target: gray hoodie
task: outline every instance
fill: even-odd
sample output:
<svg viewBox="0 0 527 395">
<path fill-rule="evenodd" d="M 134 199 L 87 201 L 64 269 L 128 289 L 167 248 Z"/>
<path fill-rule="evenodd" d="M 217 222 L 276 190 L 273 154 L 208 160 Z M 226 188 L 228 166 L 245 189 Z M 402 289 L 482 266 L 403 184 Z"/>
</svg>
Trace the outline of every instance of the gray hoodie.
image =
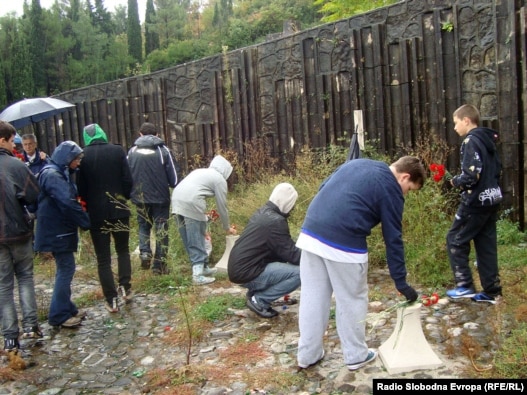
<svg viewBox="0 0 527 395">
<path fill-rule="evenodd" d="M 229 217 L 227 207 L 227 194 L 228 190 L 227 181 L 233 169 L 231 164 L 221 155 L 216 155 L 207 168 L 198 169 L 194 170 L 181 181 L 172 192 L 171 202 L 172 206 L 172 213 L 200 221 L 207 221 L 206 213 L 207 209 L 206 197 L 215 197 L 216 203 L 216 209 L 220 216 L 224 231 L 230 229 Z"/>
</svg>

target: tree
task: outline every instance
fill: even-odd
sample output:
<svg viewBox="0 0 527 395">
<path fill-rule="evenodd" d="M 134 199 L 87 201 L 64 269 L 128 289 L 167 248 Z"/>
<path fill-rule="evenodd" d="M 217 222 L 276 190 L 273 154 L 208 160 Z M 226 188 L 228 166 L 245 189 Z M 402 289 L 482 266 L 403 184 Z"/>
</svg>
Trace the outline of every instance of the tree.
<svg viewBox="0 0 527 395">
<path fill-rule="evenodd" d="M 396 3 L 399 0 L 315 0 L 314 4 L 319 8 L 320 12 L 324 15 L 321 20 L 324 22 L 331 22 L 342 19 L 377 8 Z"/>
<path fill-rule="evenodd" d="M 46 42 L 42 22 L 43 16 L 43 12 L 40 4 L 40 0 L 32 0 L 31 7 L 29 11 L 29 40 L 30 62 L 32 72 L 33 86 L 33 92 L 29 93 L 33 96 L 46 95 L 46 65 L 43 63 L 45 58 Z"/>
<path fill-rule="evenodd" d="M 31 69 L 29 50 L 26 38 L 20 26 L 20 21 L 13 16 L 0 18 L 0 108 L 9 103 L 16 101 L 20 98 L 30 96 L 33 91 L 33 81 Z"/>
<path fill-rule="evenodd" d="M 111 14 L 107 11 L 103 4 L 103 0 L 95 0 L 95 4 L 92 15 L 92 24 L 98 27 L 99 30 L 109 35 L 115 32 L 115 28 L 111 18 Z"/>
<path fill-rule="evenodd" d="M 184 39 L 184 35 L 187 18 L 187 8 L 177 0 L 156 0 L 157 9 L 156 12 L 155 22 L 152 26 L 152 31 L 155 31 L 159 37 L 159 47 L 164 50 L 173 42 Z"/>
<path fill-rule="evenodd" d="M 154 6 L 153 0 L 147 0 L 146 6 L 145 19 L 145 56 L 147 56 L 153 51 L 160 48 L 159 36 L 152 24 L 156 21 L 156 12 Z"/>
<path fill-rule="evenodd" d="M 141 29 L 139 17 L 138 10 L 137 0 L 128 0 L 128 12 L 127 27 L 128 49 L 128 53 L 132 58 L 134 62 L 141 64 L 142 62 L 142 42 Z"/>
</svg>

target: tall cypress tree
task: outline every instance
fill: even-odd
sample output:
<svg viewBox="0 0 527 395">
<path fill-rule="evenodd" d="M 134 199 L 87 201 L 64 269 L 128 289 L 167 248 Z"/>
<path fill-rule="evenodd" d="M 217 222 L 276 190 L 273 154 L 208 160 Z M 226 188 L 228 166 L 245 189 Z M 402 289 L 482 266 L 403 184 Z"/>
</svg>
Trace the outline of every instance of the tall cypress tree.
<svg viewBox="0 0 527 395">
<path fill-rule="evenodd" d="M 142 63 L 142 42 L 141 29 L 139 17 L 138 10 L 137 0 L 128 0 L 128 8 L 127 29 L 128 51 L 130 56 L 138 63 Z"/>
<path fill-rule="evenodd" d="M 156 14 L 153 2 L 153 0 L 147 0 L 146 6 L 145 21 L 145 57 L 153 51 L 159 49 L 160 45 L 159 36 L 153 27 L 155 20 Z"/>
<path fill-rule="evenodd" d="M 45 36 L 42 22 L 43 14 L 42 9 L 40 4 L 40 0 L 32 0 L 31 7 L 29 11 L 30 29 L 29 46 L 30 44 L 30 54 L 33 83 L 33 92 L 31 92 L 33 96 L 41 95 L 46 93 L 46 76 L 45 72 L 46 68 L 45 63 Z"/>
</svg>

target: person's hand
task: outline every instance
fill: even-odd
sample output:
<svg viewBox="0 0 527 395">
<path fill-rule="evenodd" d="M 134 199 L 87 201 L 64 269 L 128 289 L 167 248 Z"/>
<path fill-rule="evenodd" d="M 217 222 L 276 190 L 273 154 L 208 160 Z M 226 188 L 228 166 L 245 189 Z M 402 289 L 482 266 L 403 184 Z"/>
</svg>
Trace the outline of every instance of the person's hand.
<svg viewBox="0 0 527 395">
<path fill-rule="evenodd" d="M 45 160 L 47 156 L 47 154 L 45 152 L 41 151 L 40 152 L 40 158 L 41 160 Z"/>
<path fill-rule="evenodd" d="M 407 301 L 412 302 L 418 299 L 418 295 L 414 288 L 413 288 L 407 284 L 403 287 L 401 287 L 397 289 L 402 295 L 406 297 Z"/>
<path fill-rule="evenodd" d="M 237 233 L 236 227 L 235 225 L 231 225 L 229 229 L 226 233 L 230 235 L 236 235 Z"/>
</svg>

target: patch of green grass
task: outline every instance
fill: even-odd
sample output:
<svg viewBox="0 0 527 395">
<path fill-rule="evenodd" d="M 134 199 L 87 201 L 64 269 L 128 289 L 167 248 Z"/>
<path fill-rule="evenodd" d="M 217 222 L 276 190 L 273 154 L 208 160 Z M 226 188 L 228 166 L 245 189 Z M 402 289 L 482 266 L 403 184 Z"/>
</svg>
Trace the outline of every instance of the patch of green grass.
<svg viewBox="0 0 527 395">
<path fill-rule="evenodd" d="M 504 341 L 501 349 L 497 351 L 495 358 L 495 372 L 497 373 L 496 377 L 505 378 L 523 378 L 527 377 L 527 323 L 520 323 L 518 327 L 511 331 Z"/>
<path fill-rule="evenodd" d="M 225 318 L 229 314 L 228 310 L 232 308 L 235 309 L 242 309 L 245 305 L 245 299 L 228 294 L 222 295 L 215 295 L 208 298 L 202 303 L 197 306 L 193 311 L 193 313 L 197 318 L 211 322 L 217 321 Z"/>
</svg>

